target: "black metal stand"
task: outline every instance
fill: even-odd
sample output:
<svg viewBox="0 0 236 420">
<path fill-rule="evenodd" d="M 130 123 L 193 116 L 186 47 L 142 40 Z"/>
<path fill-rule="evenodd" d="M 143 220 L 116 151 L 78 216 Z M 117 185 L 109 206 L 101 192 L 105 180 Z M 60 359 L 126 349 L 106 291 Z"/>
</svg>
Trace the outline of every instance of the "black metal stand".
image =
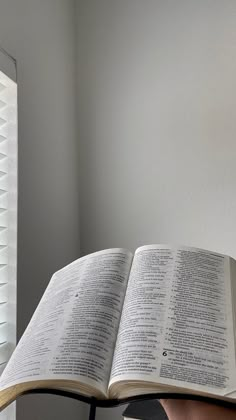
<svg viewBox="0 0 236 420">
<path fill-rule="evenodd" d="M 96 400 L 91 402 L 89 416 L 89 420 L 95 420 L 96 414 Z"/>
<path fill-rule="evenodd" d="M 40 388 L 28 391 L 21 395 L 40 394 L 48 394 L 57 395 L 78 400 L 86 403 L 90 405 L 89 420 L 95 420 L 97 407 L 109 408 L 127 404 L 131 402 L 150 400 L 163 398 L 176 399 L 192 400 L 203 401 L 225 407 L 236 408 L 235 402 L 224 401 L 216 398 L 204 397 L 197 395 L 184 394 L 176 393 L 160 393 L 140 395 L 118 400 L 118 399 L 108 400 L 110 399 L 104 400 L 97 399 L 93 397 L 88 397 L 75 393 L 68 391 L 54 389 L 44 388 Z"/>
</svg>

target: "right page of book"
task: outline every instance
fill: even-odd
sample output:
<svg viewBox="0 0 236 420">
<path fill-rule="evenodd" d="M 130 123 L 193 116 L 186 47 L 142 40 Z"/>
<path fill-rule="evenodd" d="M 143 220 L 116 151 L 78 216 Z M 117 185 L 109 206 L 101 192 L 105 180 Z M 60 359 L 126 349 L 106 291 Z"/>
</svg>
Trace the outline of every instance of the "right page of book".
<svg viewBox="0 0 236 420">
<path fill-rule="evenodd" d="M 224 396 L 235 390 L 235 359 L 234 326 L 232 304 L 230 258 L 220 254 L 199 249 L 184 247 L 175 247 L 163 245 L 152 245 L 139 248 L 135 253 L 124 304 L 113 363 L 110 382 L 110 386 L 120 381 L 143 381 L 158 384 L 162 386 L 170 386 Z"/>
</svg>

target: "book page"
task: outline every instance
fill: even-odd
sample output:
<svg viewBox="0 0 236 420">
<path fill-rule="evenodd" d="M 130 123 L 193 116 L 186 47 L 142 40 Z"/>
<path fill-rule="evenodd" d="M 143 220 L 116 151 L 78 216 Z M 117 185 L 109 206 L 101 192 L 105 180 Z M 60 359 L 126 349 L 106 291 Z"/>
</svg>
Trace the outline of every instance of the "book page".
<svg viewBox="0 0 236 420">
<path fill-rule="evenodd" d="M 110 385 L 117 381 L 126 380 L 133 381 L 142 380 L 194 390 L 226 395 L 234 386 L 235 362 L 234 335 L 230 283 L 229 257 L 199 249 L 183 247 L 149 246 L 140 248 L 135 255 L 128 285 L 117 342 L 113 364 Z"/>
<path fill-rule="evenodd" d="M 173 271 L 174 251 L 168 246 L 140 247 L 135 253 L 131 270 L 125 299 L 122 314 L 111 373 L 111 384 L 115 381 L 138 376 L 139 379 L 149 376 L 156 378 L 160 371 L 159 362 L 162 352 L 163 327 L 165 322 L 167 298 Z"/>
<path fill-rule="evenodd" d="M 122 249 L 112 249 L 91 254 L 76 261 L 54 274 L 36 311 L 1 378 L 0 385 L 1 389 L 20 382 L 59 379 L 80 381 L 98 389 L 106 395 L 113 354 L 128 277 L 132 260 L 132 254 Z"/>
<path fill-rule="evenodd" d="M 233 317 L 234 337 L 234 347 L 236 350 L 236 260 L 232 258 L 229 258 L 230 269 L 231 289 L 231 295 L 232 307 Z M 236 377 L 235 370 L 232 366 L 232 377 L 233 377 L 232 381 L 231 386 L 228 390 L 227 395 L 227 397 L 236 399 L 236 384 L 235 375 Z M 236 359 L 236 355 L 235 353 L 235 357 Z"/>
</svg>

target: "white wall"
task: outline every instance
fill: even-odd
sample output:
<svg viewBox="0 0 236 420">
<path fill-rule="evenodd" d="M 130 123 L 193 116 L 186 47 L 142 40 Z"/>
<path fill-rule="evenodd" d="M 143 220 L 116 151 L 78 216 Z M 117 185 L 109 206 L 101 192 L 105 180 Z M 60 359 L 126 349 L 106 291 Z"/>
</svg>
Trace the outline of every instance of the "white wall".
<svg viewBox="0 0 236 420">
<path fill-rule="evenodd" d="M 77 257 L 79 253 L 78 206 L 78 182 L 77 141 L 75 127 L 75 38 L 74 0 L 0 0 L 0 45 L 16 58 L 18 63 L 19 127 L 19 183 L 18 282 L 18 337 L 22 333 L 53 272 Z M 55 397 L 28 396 L 21 399 L 18 404 L 18 420 L 61 419 L 79 419 L 83 414 L 83 409 L 75 402 Z"/>
<path fill-rule="evenodd" d="M 125 246 L 133 249 L 141 244 L 171 241 L 210 248 L 235 255 L 236 207 L 236 143 L 235 139 L 236 125 L 236 6 L 235 1 L 205 0 L 196 1 L 118 0 L 78 0 L 78 58 L 79 104 L 78 108 L 81 168 L 81 239 L 82 253 L 110 246 Z"/>
<path fill-rule="evenodd" d="M 236 137 L 236 5 L 234 0 L 167 0 L 77 0 L 78 79 L 78 111 L 80 150 L 80 193 L 81 251 L 85 253 L 106 247 L 122 246 L 133 249 L 144 243 L 174 242 L 204 247 L 236 256 Z M 102 414 L 99 419 L 110 417 Z"/>
</svg>

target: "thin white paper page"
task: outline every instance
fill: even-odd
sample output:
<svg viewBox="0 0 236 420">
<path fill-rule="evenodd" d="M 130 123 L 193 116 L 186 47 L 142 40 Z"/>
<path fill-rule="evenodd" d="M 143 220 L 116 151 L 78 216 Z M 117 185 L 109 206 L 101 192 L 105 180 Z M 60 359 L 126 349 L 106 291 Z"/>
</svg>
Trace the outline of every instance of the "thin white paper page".
<svg viewBox="0 0 236 420">
<path fill-rule="evenodd" d="M 18 346 L 2 376 L 0 384 L 1 388 L 20 382 L 49 379 L 57 379 L 78 380 L 86 384 L 94 386 L 106 394 L 115 343 L 132 257 L 131 253 L 120 248 L 98 252 L 82 258 L 76 261 L 54 274 L 50 283 L 35 313 Z"/>
<path fill-rule="evenodd" d="M 120 380 L 142 380 L 181 387 L 224 395 L 232 386 L 231 370 L 235 373 L 235 362 L 234 339 L 230 285 L 229 258 L 222 255 L 198 249 L 182 247 L 175 248 L 159 246 L 143 247 L 136 252 L 131 273 L 124 305 L 113 364 L 110 384 Z"/>
<path fill-rule="evenodd" d="M 170 287 L 173 268 L 174 251 L 168 246 L 163 246 L 150 246 L 139 248 L 136 252 L 134 257 L 127 289 L 120 325 L 113 362 L 110 384 L 118 380 L 124 380 L 127 378 L 141 379 L 152 378 L 156 378 L 159 373 L 159 361 L 161 357 L 162 351 L 163 327 L 165 322 L 168 288 Z"/>
<path fill-rule="evenodd" d="M 163 355 L 161 359 L 160 376 L 160 383 L 164 382 L 178 386 L 185 386 L 196 390 L 210 392 L 219 395 L 226 395 L 232 387 L 235 375 L 235 358 L 233 324 L 229 262 L 229 257 L 216 253 L 198 249 L 178 248 L 175 254 L 175 264 L 171 287 L 165 326 L 165 333 L 163 341 Z"/>
</svg>

